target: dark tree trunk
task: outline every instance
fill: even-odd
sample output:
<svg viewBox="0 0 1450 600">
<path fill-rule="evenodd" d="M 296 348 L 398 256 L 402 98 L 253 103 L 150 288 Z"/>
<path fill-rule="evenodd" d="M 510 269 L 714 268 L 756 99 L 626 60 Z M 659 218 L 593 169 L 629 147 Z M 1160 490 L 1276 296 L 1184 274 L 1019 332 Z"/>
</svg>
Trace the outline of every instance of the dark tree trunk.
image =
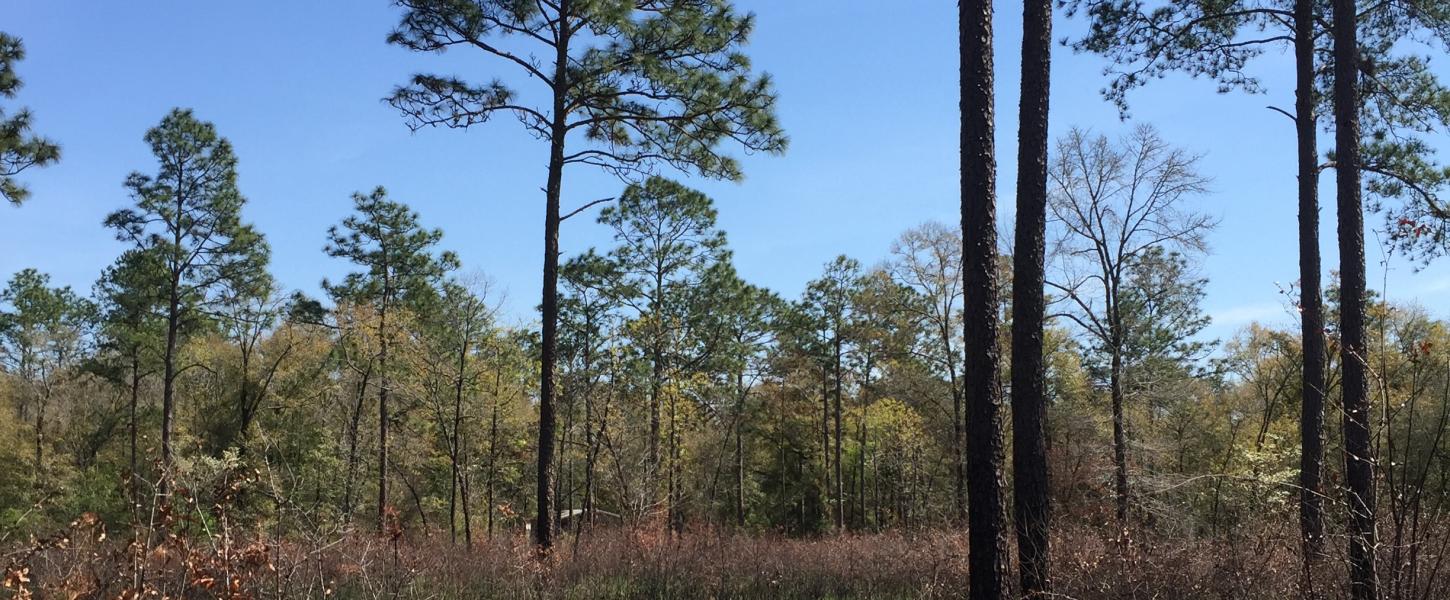
<svg viewBox="0 0 1450 600">
<path fill-rule="evenodd" d="M 239 343 L 241 354 L 241 365 L 240 374 L 241 378 L 238 395 L 237 428 L 233 442 L 239 447 L 239 451 L 245 452 L 244 440 L 252 418 L 251 409 L 251 389 L 249 379 L 251 356 L 251 350 L 244 334 Z"/>
<path fill-rule="evenodd" d="M 130 480 L 131 490 L 130 498 L 133 505 L 133 511 L 139 511 L 140 487 L 137 440 L 138 436 L 138 416 L 139 390 L 142 377 L 140 366 L 139 351 L 133 348 L 131 358 L 131 373 L 129 419 Z"/>
<path fill-rule="evenodd" d="M 380 349 L 379 354 L 379 376 L 378 429 L 379 433 L 378 450 L 378 498 L 377 507 L 378 527 L 380 532 L 385 532 L 387 527 L 386 518 L 388 503 L 387 469 L 389 458 L 388 435 L 388 409 L 387 404 L 389 393 L 388 352 L 388 337 L 386 326 L 388 292 L 385 288 L 382 311 L 380 311 L 379 326 Z"/>
<path fill-rule="evenodd" d="M 676 534 L 682 533 L 684 529 L 684 517 L 681 504 L 682 495 L 680 439 L 679 432 L 678 395 L 671 394 L 669 400 L 669 435 L 668 512 L 668 526 L 671 533 Z"/>
<path fill-rule="evenodd" d="M 1014 504 L 1022 596 L 1029 598 L 1045 598 L 1050 594 L 1049 565 L 1049 483 L 1045 427 L 1046 395 L 1043 351 L 1045 266 L 1044 245 L 1046 216 L 1049 97 L 1052 0 L 1026 0 L 1024 6 L 1018 168 L 1014 258 L 1011 377 L 1013 438 Z"/>
<path fill-rule="evenodd" d="M 449 508 L 450 538 L 452 542 L 456 543 L 457 535 L 456 516 L 458 495 L 461 482 L 460 455 L 463 390 L 466 373 L 466 362 L 469 345 L 469 340 L 466 333 L 458 357 L 457 376 L 455 382 L 454 410 L 449 441 L 450 447 L 450 468 L 451 474 Z"/>
<path fill-rule="evenodd" d="M 1125 394 L 1122 379 L 1122 344 L 1114 341 L 1111 359 L 1110 374 L 1110 391 L 1112 408 L 1115 478 L 1116 517 L 1120 525 L 1126 524 L 1130 503 L 1130 490 L 1129 486 L 1124 398 Z M 1119 334 L 1113 333 L 1113 338 L 1119 338 Z"/>
<path fill-rule="evenodd" d="M 469 493 L 470 487 L 469 483 L 470 479 L 467 473 L 461 471 L 459 475 L 460 495 L 460 499 L 463 518 L 463 524 L 465 540 L 465 546 L 470 552 L 473 548 L 473 535 L 471 525 L 471 514 L 469 498 Z"/>
<path fill-rule="evenodd" d="M 966 488 L 965 443 L 965 429 L 961 383 L 956 370 L 955 357 L 951 347 L 949 315 L 941 325 L 941 333 L 944 355 L 949 363 L 947 367 L 952 396 L 952 426 L 953 440 L 949 447 L 953 454 L 951 462 L 953 470 L 953 502 L 954 516 L 958 524 L 966 522 L 967 513 Z"/>
<path fill-rule="evenodd" d="M 534 527 L 535 541 L 542 553 L 550 550 L 554 542 L 555 500 L 553 488 L 555 440 L 555 369 L 557 345 L 559 233 L 560 219 L 560 204 L 566 130 L 565 94 L 567 87 L 569 25 L 567 21 L 568 5 L 566 0 L 561 7 L 553 86 L 553 115 L 546 195 L 546 215 L 544 227 L 544 246 L 541 312 L 541 355 L 536 508 L 537 512 Z"/>
<path fill-rule="evenodd" d="M 837 323 L 837 334 L 834 341 L 834 377 L 835 381 L 833 414 L 834 420 L 834 446 L 833 450 L 834 472 L 834 523 L 837 531 L 844 530 L 845 521 L 844 516 L 844 496 L 842 454 L 843 433 L 842 428 L 842 407 L 843 385 L 842 362 L 842 342 L 840 334 L 840 325 Z"/>
<path fill-rule="evenodd" d="M 829 382 L 823 369 L 821 387 L 821 437 L 822 443 L 821 450 L 822 474 L 824 485 L 821 493 L 828 497 L 832 488 L 832 471 L 830 433 L 830 403 Z"/>
<path fill-rule="evenodd" d="M 348 439 L 349 445 L 345 486 L 343 504 L 343 520 L 350 522 L 355 508 L 355 500 L 356 480 L 359 460 L 358 455 L 359 440 L 362 412 L 366 395 L 367 387 L 372 371 L 371 365 L 364 371 L 362 379 L 357 389 L 356 400 L 348 430 Z"/>
<path fill-rule="evenodd" d="M 658 491 L 658 481 L 657 476 L 660 463 L 659 441 L 661 434 L 661 396 L 664 374 L 662 341 L 658 338 L 662 335 L 656 331 L 656 339 L 652 341 L 651 356 L 650 405 L 647 473 L 648 483 L 652 488 L 651 493 L 655 495 Z M 662 284 L 657 274 L 656 280 L 655 299 L 657 322 L 660 314 Z M 662 327 L 658 321 L 654 327 Z"/>
<path fill-rule="evenodd" d="M 541 378 L 540 389 L 537 482 L 537 513 L 535 523 L 535 541 L 541 550 L 547 551 L 553 544 L 554 505 L 555 501 L 553 488 L 555 440 L 555 368 L 557 341 L 557 287 L 559 208 L 559 190 L 562 170 L 563 132 L 559 131 L 552 151 L 547 198 L 542 311 Z"/>
<path fill-rule="evenodd" d="M 161 444 L 161 464 L 162 472 L 158 482 L 159 495 L 165 497 L 169 488 L 168 482 L 173 458 L 171 439 L 173 424 L 175 383 L 176 373 L 175 362 L 180 323 L 179 275 L 174 274 L 169 294 L 166 342 L 163 357 L 163 382 Z"/>
<path fill-rule="evenodd" d="M 1341 285 L 1341 349 L 1345 475 L 1349 513 L 1348 525 L 1351 597 L 1357 600 L 1373 600 L 1377 598 L 1374 465 L 1367 375 L 1365 331 L 1365 256 L 1360 164 L 1357 22 L 1357 0 L 1335 0 L 1333 12 L 1334 34 L 1334 102 L 1336 141 L 1338 226 Z"/>
<path fill-rule="evenodd" d="M 1300 270 L 1300 303 L 1302 323 L 1302 374 L 1300 492 L 1300 519 L 1306 583 L 1310 581 L 1311 568 L 1323 552 L 1322 479 L 1324 455 L 1325 339 L 1320 285 L 1321 267 L 1319 241 L 1318 166 L 1315 102 L 1314 34 L 1315 30 L 1314 0 L 1295 0 L 1296 105 L 1296 129 L 1298 145 L 1298 175 Z"/>
<path fill-rule="evenodd" d="M 593 402 L 594 390 L 592 340 L 593 322 L 591 315 L 586 322 L 586 333 L 583 348 L 583 370 L 585 377 L 584 407 L 585 453 L 585 462 L 582 506 L 583 514 L 579 522 L 593 526 L 595 519 L 594 494 L 598 439 L 594 426 L 595 419 Z"/>
<path fill-rule="evenodd" d="M 965 341 L 964 398 L 967 431 L 970 597 L 975 600 L 996 600 L 1006 597 L 1007 545 L 1002 491 L 1003 442 L 998 360 L 997 317 L 998 297 L 995 202 L 995 166 L 993 116 L 992 5 L 990 0 L 960 0 L 961 174 L 961 213 L 964 248 L 964 325 Z"/>
<path fill-rule="evenodd" d="M 495 385 L 495 395 L 490 420 L 489 443 L 489 457 L 488 474 L 485 484 L 485 493 L 487 524 L 487 534 L 489 538 L 493 538 L 495 521 L 494 514 L 496 509 L 495 502 L 495 487 L 497 467 L 498 446 L 497 441 L 499 429 L 498 398 L 498 386 Z"/>
<path fill-rule="evenodd" d="M 746 516 L 744 495 L 745 491 L 745 464 L 743 432 L 745 426 L 744 421 L 748 392 L 745 388 L 743 371 L 737 373 L 737 390 L 738 396 L 736 409 L 735 438 L 735 517 L 737 527 L 744 528 L 746 521 Z"/>
<path fill-rule="evenodd" d="M 50 392 L 48 384 L 38 403 L 36 415 L 35 434 L 35 470 L 34 474 L 38 483 L 45 480 L 43 457 L 44 455 L 43 448 L 45 432 L 45 415 L 49 400 Z"/>
</svg>

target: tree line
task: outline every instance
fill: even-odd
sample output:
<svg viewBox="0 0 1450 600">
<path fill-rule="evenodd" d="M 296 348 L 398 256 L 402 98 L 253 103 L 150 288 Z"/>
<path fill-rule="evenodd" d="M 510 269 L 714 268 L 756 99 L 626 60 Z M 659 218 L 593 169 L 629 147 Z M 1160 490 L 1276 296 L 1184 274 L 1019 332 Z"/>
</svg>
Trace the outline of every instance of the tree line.
<svg viewBox="0 0 1450 600">
<path fill-rule="evenodd" d="M 472 545 L 475 531 L 527 526 L 543 553 L 568 526 L 578 536 L 602 519 L 656 524 L 676 534 L 703 523 L 800 534 L 951 525 L 968 529 L 971 598 L 1050 597 L 1053 518 L 1093 522 L 1107 506 L 1126 546 L 1135 530 L 1196 537 L 1238 530 L 1291 510 L 1299 516 L 1305 594 L 1316 595 L 1330 531 L 1343 531 L 1354 598 L 1415 589 L 1438 572 L 1418 550 L 1446 534 L 1420 520 L 1436 518 L 1446 490 L 1438 472 L 1450 374 L 1445 324 L 1424 310 L 1375 298 L 1365 281 L 1364 208 L 1382 213 L 1393 250 L 1429 262 L 1450 248 L 1442 189 L 1450 172 L 1435 161 L 1432 140 L 1450 118 L 1450 94 L 1430 69 L 1428 53 L 1450 40 L 1450 9 L 1430 0 L 1356 5 L 1355 0 L 1147 4 L 1115 0 L 1083 0 L 1060 5 L 1091 25 L 1070 47 L 1108 58 L 1106 97 L 1128 111 L 1130 92 L 1175 72 L 1215 81 L 1220 92 L 1259 92 L 1271 85 L 1246 70 L 1276 44 L 1294 50 L 1296 106 L 1287 111 L 1298 146 L 1300 281 L 1286 295 L 1299 324 L 1295 332 L 1255 326 L 1224 342 L 1206 339 L 1200 263 L 1217 222 L 1195 204 L 1213 189 L 1197 155 L 1142 123 L 1117 136 L 1074 127 L 1053 143 L 1048 132 L 1052 2 L 1025 2 L 1014 233 L 1010 249 L 997 240 L 991 1 L 961 1 L 961 226 L 927 223 L 903 233 L 876 265 L 841 255 L 793 299 L 746 282 L 736 270 L 712 200 L 662 171 L 736 181 L 743 175 L 730 149 L 781 154 L 787 146 L 770 77 L 756 73 L 743 51 L 755 21 L 726 2 L 538 2 L 398 0 L 403 15 L 387 42 L 416 52 L 465 52 L 515 75 L 485 83 L 419 73 L 386 97 L 408 127 L 472 128 L 508 115 L 548 146 L 539 329 L 503 322 L 497 290 L 441 247 L 444 235 L 381 187 L 354 196 L 354 212 L 324 233 L 324 253 L 353 267 L 318 298 L 285 291 L 269 276 L 266 238 L 244 221 L 238 159 L 214 125 L 177 108 L 144 136 L 157 165 L 122 182 L 130 203 L 103 221 L 127 247 L 85 296 L 30 268 L 14 275 L 0 298 L 0 385 L 15 414 L 0 451 L 29 459 L 7 461 L 4 523 L 66 518 L 82 506 L 122 523 L 223 471 L 245 467 L 287 474 L 244 505 L 262 519 L 303 503 L 318 519 L 289 527 L 348 526 L 366 510 L 378 532 L 447 528 L 453 540 Z M 30 193 L 14 176 L 59 159 L 58 145 L 34 134 L 24 109 L 0 123 L 0 191 L 17 206 Z M 1340 264 L 1326 287 L 1319 251 L 1319 175 L 1334 171 Z M 597 225 L 613 233 L 612 246 L 562 257 L 559 224 L 598 208 Z M 600 168 L 625 182 L 596 200 L 565 202 L 566 171 Z M 0 36 L 0 96 L 14 96 L 21 41 Z M 1343 482 L 1342 516 L 1325 510 L 1333 482 Z M 1326 461 L 1326 440 L 1342 435 L 1343 464 Z M 522 101 L 510 81 L 543 96 L 546 107 Z M 1321 156 L 1319 129 L 1333 131 L 1333 150 Z M 1381 541 L 1385 500 L 1393 543 Z M 1324 412 L 1342 407 L 1338 430 Z"/>
</svg>

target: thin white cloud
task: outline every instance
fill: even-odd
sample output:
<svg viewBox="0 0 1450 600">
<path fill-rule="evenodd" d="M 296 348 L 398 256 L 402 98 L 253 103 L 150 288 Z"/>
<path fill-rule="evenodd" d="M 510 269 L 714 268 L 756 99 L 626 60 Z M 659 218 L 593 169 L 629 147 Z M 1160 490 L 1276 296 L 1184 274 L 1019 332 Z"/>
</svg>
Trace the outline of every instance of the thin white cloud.
<svg viewBox="0 0 1450 600">
<path fill-rule="evenodd" d="M 1210 314 L 1213 325 L 1221 327 L 1236 327 L 1255 322 L 1260 322 L 1280 319 L 1287 316 L 1286 308 L 1281 304 L 1268 302 L 1256 303 L 1230 307 L 1213 311 Z"/>
<path fill-rule="evenodd" d="M 1419 286 L 1416 291 L 1419 294 L 1426 294 L 1438 292 L 1445 292 L 1450 291 L 1450 276 L 1446 276 L 1436 279 L 1432 279 Z"/>
</svg>

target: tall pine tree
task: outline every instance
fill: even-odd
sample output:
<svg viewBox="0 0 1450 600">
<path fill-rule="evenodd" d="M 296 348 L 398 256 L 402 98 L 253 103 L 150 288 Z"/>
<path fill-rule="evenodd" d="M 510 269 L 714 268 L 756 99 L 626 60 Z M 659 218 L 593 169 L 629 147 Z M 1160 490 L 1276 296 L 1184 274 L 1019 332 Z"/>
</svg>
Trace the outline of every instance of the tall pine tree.
<svg viewBox="0 0 1450 600">
<path fill-rule="evenodd" d="M 389 97 L 414 129 L 431 126 L 469 128 L 500 114 L 516 116 L 528 131 L 549 144 L 545 183 L 539 443 L 536 542 L 545 551 L 552 545 L 555 525 L 553 497 L 558 301 L 559 225 L 579 210 L 562 214 L 563 176 L 568 165 L 594 166 L 630 180 L 664 165 L 710 177 L 737 180 L 743 177 L 737 160 L 721 152 L 720 145 L 731 141 L 750 151 L 782 153 L 787 141 L 774 115 L 775 95 L 768 77 L 752 75 L 749 58 L 741 51 L 755 26 L 753 16 L 738 14 L 728 0 L 560 0 L 556 2 L 518 2 L 510 0 L 395 0 L 406 12 L 388 41 L 418 52 L 437 52 L 466 47 L 514 70 L 546 99 L 544 106 L 531 105 L 501 80 L 476 85 L 454 77 L 419 74 Z"/>
</svg>

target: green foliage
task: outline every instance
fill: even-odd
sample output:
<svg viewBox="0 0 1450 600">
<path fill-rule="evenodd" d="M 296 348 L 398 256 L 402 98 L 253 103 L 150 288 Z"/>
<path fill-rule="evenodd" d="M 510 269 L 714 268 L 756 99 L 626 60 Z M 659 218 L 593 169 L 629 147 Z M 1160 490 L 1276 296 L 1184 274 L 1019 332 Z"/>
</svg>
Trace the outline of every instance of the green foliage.
<svg viewBox="0 0 1450 600">
<path fill-rule="evenodd" d="M 1188 258 L 1177 252 L 1171 252 L 1159 247 L 1151 247 L 1140 255 L 1132 257 L 1126 265 L 1126 276 L 1119 301 L 1124 343 L 1124 358 L 1129 364 L 1140 365 L 1148 372 L 1165 368 L 1190 370 L 1206 359 L 1215 342 L 1202 340 L 1200 334 L 1212 319 L 1202 312 L 1201 305 L 1208 280 L 1193 276 Z M 1145 371 L 1143 379 L 1155 378 Z"/>
<path fill-rule="evenodd" d="M 1450 204 L 1442 197 L 1450 183 L 1450 168 L 1438 163 L 1430 138 L 1450 127 L 1450 88 L 1441 82 L 1425 50 L 1450 47 L 1450 8 L 1434 0 L 1374 3 L 1359 14 L 1362 167 L 1371 196 L 1370 207 L 1383 215 L 1392 242 L 1403 252 L 1426 262 L 1450 251 Z M 1295 45 L 1295 3 L 1289 0 L 1170 0 L 1150 3 L 1137 0 L 1072 0 L 1066 3 L 1070 13 L 1084 11 L 1091 21 L 1087 34 L 1071 43 L 1075 49 L 1102 55 L 1110 61 L 1104 72 L 1112 79 L 1102 94 L 1127 114 L 1129 92 L 1175 72 L 1213 81 L 1221 94 L 1237 90 L 1262 94 L 1269 86 L 1249 68 L 1253 60 L 1273 47 Z M 1332 56 L 1328 2 L 1315 2 L 1312 38 L 1316 59 L 1313 94 L 1318 116 L 1330 114 L 1332 70 L 1326 66 Z"/>
<path fill-rule="evenodd" d="M 96 316 L 96 305 L 74 293 L 69 287 L 49 287 L 50 277 L 33 269 L 23 269 L 15 274 L 0 295 L 0 306 L 9 306 L 8 310 L 0 311 L 0 367 L 25 379 L 42 384 L 49 378 L 63 376 L 63 371 L 83 359 L 90 327 Z"/>
<path fill-rule="evenodd" d="M 781 153 L 787 142 L 774 114 L 776 96 L 768 76 L 752 76 L 749 59 L 740 51 L 754 28 L 754 16 L 738 14 L 727 0 L 651 1 L 592 0 L 554 4 L 496 0 L 396 0 L 406 13 L 387 40 L 416 52 L 437 52 L 469 46 L 521 70 L 526 79 L 550 91 L 556 99 L 550 108 L 523 105 L 516 90 L 499 79 L 480 85 L 449 76 L 418 74 L 387 99 L 407 117 L 410 127 L 441 126 L 464 128 L 483 123 L 499 113 L 513 114 L 537 137 L 560 141 L 573 132 L 583 136 L 590 148 L 560 156 L 564 163 L 598 166 L 622 176 L 649 172 L 659 163 L 713 177 L 738 180 L 742 177 L 737 160 L 718 151 L 721 142 L 734 141 L 750 151 Z M 553 72 L 530 58 L 531 53 L 547 57 Z"/>
<path fill-rule="evenodd" d="M 0 109 L 0 196 L 17 206 L 24 202 L 30 195 L 29 189 L 13 177 L 31 167 L 43 167 L 58 161 L 60 157 L 60 148 L 54 142 L 31 133 L 33 116 L 27 109 L 22 108 L 7 116 L 5 109 Z M 22 83 L 15 70 L 15 64 L 25 58 L 24 46 L 20 38 L 0 32 L 0 98 L 14 98 Z"/>
<path fill-rule="evenodd" d="M 370 302 L 389 307 L 400 301 L 421 302 L 433 291 L 432 284 L 458 265 L 457 257 L 449 251 L 434 256 L 433 249 L 444 235 L 440 229 L 425 229 L 419 223 L 419 215 L 402 203 L 390 200 L 385 189 L 379 186 L 368 194 L 357 193 L 353 195 L 355 214 L 345 218 L 340 227 L 334 226 L 329 229 L 326 252 L 329 256 L 345 259 L 363 268 L 363 272 L 349 273 L 341 282 L 334 284 L 324 281 L 323 286 L 335 297 L 361 302 Z"/>
<path fill-rule="evenodd" d="M 170 302 L 168 318 L 194 328 L 204 317 L 200 308 L 216 300 L 214 294 L 222 284 L 243 285 L 264 276 L 271 252 L 260 234 L 240 219 L 245 200 L 237 187 L 236 158 L 228 141 L 218 135 L 214 124 L 197 120 L 190 110 L 174 109 L 144 137 L 159 164 L 155 176 L 134 172 L 124 182 L 136 206 L 111 213 L 104 224 L 116 231 L 117 240 L 128 243 L 149 256 L 130 259 L 138 262 L 159 261 L 166 302 Z M 131 278 L 154 277 L 155 265 L 133 267 L 148 273 Z"/>
</svg>

